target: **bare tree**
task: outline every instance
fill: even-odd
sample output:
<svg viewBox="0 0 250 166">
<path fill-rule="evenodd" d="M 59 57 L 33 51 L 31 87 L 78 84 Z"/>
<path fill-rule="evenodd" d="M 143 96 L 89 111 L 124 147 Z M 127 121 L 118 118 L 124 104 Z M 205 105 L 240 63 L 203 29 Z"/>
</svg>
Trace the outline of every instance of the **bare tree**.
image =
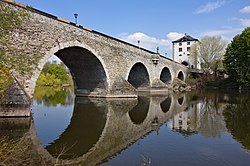
<svg viewBox="0 0 250 166">
<path fill-rule="evenodd" d="M 201 39 L 199 43 L 194 44 L 191 46 L 192 60 L 196 65 L 198 61 L 201 63 L 202 70 L 203 69 L 206 74 L 213 72 L 214 72 L 220 67 L 222 67 L 222 63 L 224 52 L 225 54 L 225 49 L 227 45 L 227 41 L 223 40 L 220 36 L 205 36 L 205 37 Z"/>
</svg>

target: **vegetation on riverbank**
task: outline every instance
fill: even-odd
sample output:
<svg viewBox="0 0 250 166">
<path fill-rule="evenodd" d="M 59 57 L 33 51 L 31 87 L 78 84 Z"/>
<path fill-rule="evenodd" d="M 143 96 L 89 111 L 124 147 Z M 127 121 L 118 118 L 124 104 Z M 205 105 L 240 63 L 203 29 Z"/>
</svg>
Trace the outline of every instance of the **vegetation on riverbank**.
<svg viewBox="0 0 250 166">
<path fill-rule="evenodd" d="M 11 139 L 6 136 L 0 136 L 0 165 L 17 165 L 21 166 L 28 165 L 48 165 L 38 154 L 34 153 L 34 152 L 31 145 L 28 140 L 22 138 L 15 140 Z"/>
<path fill-rule="evenodd" d="M 205 74 L 198 76 L 200 77 L 192 78 L 191 76 L 185 81 L 190 85 L 196 85 L 197 88 L 221 89 L 240 90 L 249 90 L 250 88 L 250 27 L 248 27 L 240 34 L 235 36 L 232 41 L 233 42 L 229 43 L 226 49 L 226 52 L 221 60 L 222 61 L 223 59 L 223 64 L 220 65 L 220 71 L 216 70 L 213 70 L 213 72 L 209 74 L 205 72 L 203 73 Z M 228 78 L 224 78 L 217 76 L 219 72 L 224 75 L 226 71 L 227 76 L 228 74 Z"/>
<path fill-rule="evenodd" d="M 48 86 L 53 87 L 65 85 L 73 85 L 72 77 L 71 77 L 70 73 L 67 69 L 65 65 L 61 62 L 62 63 L 58 64 L 55 62 L 47 62 L 44 66 L 44 67 L 37 81 L 37 86 Z"/>
</svg>

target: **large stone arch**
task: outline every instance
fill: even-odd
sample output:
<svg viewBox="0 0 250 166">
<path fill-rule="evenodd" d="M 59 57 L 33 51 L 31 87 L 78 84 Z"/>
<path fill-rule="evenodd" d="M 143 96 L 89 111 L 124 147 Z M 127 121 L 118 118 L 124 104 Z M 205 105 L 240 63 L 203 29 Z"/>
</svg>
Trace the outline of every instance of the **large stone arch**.
<svg viewBox="0 0 250 166">
<path fill-rule="evenodd" d="M 145 65 L 141 62 L 136 62 L 131 68 L 128 74 L 128 75 L 127 79 L 129 83 L 137 89 L 140 88 L 145 88 L 150 86 L 150 78 L 149 73 Z"/>
<path fill-rule="evenodd" d="M 170 69 L 168 67 L 164 67 L 161 71 L 160 78 L 160 80 L 166 84 L 168 84 L 172 82 L 172 75 Z"/>
<path fill-rule="evenodd" d="M 65 63 L 65 65 L 69 68 L 72 75 L 74 77 L 73 71 L 71 69 L 67 64 L 67 60 L 71 61 L 71 56 L 66 58 L 66 55 L 59 57 L 63 50 L 67 52 L 68 52 L 73 49 L 74 50 L 78 49 L 81 53 L 83 56 L 85 52 L 89 57 L 91 56 L 95 59 L 91 62 L 95 62 L 95 64 L 89 64 L 93 66 L 92 67 L 96 64 L 98 64 L 98 67 L 102 69 L 102 74 L 105 75 L 105 81 L 104 79 L 102 83 L 99 83 L 103 85 L 98 85 L 96 84 L 89 87 L 89 89 L 81 89 L 81 86 L 77 85 L 82 81 L 77 82 L 73 77 L 74 84 L 75 82 L 75 93 L 77 93 L 80 95 L 88 95 L 92 92 L 97 91 L 95 92 L 100 94 L 98 95 L 105 95 L 109 86 L 110 86 L 109 75 L 107 71 L 107 68 L 105 63 L 101 56 L 92 48 L 87 45 L 88 44 L 77 42 L 79 41 L 72 41 L 64 43 L 60 43 L 48 51 L 47 51 L 43 57 L 39 62 L 37 68 L 33 73 L 30 80 L 31 80 L 25 88 L 26 92 L 30 95 L 30 98 L 33 98 L 33 96 L 37 80 L 43 67 L 48 60 L 51 56 L 55 55 Z M 81 61 L 77 61 L 79 65 L 79 63 L 83 62 L 84 58 L 82 57 Z M 92 71 L 92 74 L 97 71 L 96 69 L 96 71 Z M 101 86 L 106 88 L 100 88 L 100 86 Z M 87 69 L 88 64 L 85 66 Z M 77 60 L 77 57 L 74 59 Z M 91 78 L 88 80 L 91 81 Z M 100 77 L 99 80 L 97 81 L 100 81 Z M 93 87 L 96 86 L 95 88 Z"/>
</svg>

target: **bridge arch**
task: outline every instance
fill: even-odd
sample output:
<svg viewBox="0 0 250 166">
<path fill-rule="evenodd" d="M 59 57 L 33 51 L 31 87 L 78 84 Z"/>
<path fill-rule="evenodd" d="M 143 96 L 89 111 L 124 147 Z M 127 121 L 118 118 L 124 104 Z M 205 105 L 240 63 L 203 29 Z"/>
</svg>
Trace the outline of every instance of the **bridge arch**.
<svg viewBox="0 0 250 166">
<path fill-rule="evenodd" d="M 185 61 L 184 61 L 180 64 L 186 65 L 184 66 L 189 67 L 190 66 L 189 62 Z"/>
<path fill-rule="evenodd" d="M 185 80 L 183 71 L 179 71 L 177 77 L 179 79 L 183 81 Z"/>
<path fill-rule="evenodd" d="M 83 43 L 76 41 L 71 41 L 64 43 L 59 43 L 51 49 L 45 53 L 44 57 L 38 62 L 38 67 L 31 77 L 31 81 L 27 87 L 31 98 L 33 98 L 33 96 L 36 84 L 36 80 L 37 80 L 43 67 L 50 57 L 54 55 L 58 57 L 69 69 L 71 73 L 74 83 L 75 89 L 75 93 L 81 95 L 87 95 L 91 93 L 91 92 L 95 92 L 105 94 L 110 84 L 109 77 L 105 63 L 103 59 L 98 54 L 94 49 Z"/>
<path fill-rule="evenodd" d="M 172 102 L 172 97 L 169 95 L 165 100 L 160 103 L 160 106 L 163 113 L 167 113 L 170 109 L 173 101 Z"/>
<path fill-rule="evenodd" d="M 170 69 L 168 67 L 164 67 L 161 72 L 160 76 L 160 80 L 166 84 L 167 84 L 171 83 L 172 79 L 172 75 Z"/>
<path fill-rule="evenodd" d="M 142 62 L 138 62 L 136 63 L 132 66 L 132 67 L 129 72 L 128 79 L 127 79 L 130 84 L 136 88 L 136 89 L 141 88 L 149 87 L 150 85 L 150 80 L 149 73 L 147 69 L 143 63 Z"/>
<path fill-rule="evenodd" d="M 62 154 L 59 159 L 76 159 L 80 157 L 89 152 L 91 148 L 95 146 L 100 140 L 107 124 L 107 105 L 104 103 L 98 104 L 98 106 L 88 98 L 76 98 L 74 108 L 73 114 L 71 118 L 70 122 L 66 129 L 61 133 L 59 137 L 52 142 L 48 144 L 45 148 L 50 154 L 56 158 L 59 155 L 57 154 L 59 149 L 58 145 L 62 145 L 68 148 L 66 154 Z"/>
<path fill-rule="evenodd" d="M 140 96 L 138 98 L 138 103 L 133 109 L 128 112 L 131 122 L 136 125 L 142 124 L 147 117 L 149 110 L 150 103 L 150 99 L 146 97 Z"/>
</svg>

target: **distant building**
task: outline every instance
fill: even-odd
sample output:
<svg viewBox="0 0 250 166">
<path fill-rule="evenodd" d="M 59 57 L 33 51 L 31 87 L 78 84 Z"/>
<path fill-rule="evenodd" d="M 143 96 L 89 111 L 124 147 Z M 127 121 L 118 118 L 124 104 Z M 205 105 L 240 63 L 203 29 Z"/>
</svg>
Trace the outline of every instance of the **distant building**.
<svg viewBox="0 0 250 166">
<path fill-rule="evenodd" d="M 191 45 L 195 43 L 199 42 L 199 40 L 194 38 L 190 36 L 185 33 L 185 36 L 177 40 L 173 41 L 172 42 L 173 60 L 175 61 L 183 64 L 190 68 L 197 69 L 201 69 L 200 60 L 197 58 L 193 58 L 191 57 L 195 55 L 191 55 Z"/>
</svg>

